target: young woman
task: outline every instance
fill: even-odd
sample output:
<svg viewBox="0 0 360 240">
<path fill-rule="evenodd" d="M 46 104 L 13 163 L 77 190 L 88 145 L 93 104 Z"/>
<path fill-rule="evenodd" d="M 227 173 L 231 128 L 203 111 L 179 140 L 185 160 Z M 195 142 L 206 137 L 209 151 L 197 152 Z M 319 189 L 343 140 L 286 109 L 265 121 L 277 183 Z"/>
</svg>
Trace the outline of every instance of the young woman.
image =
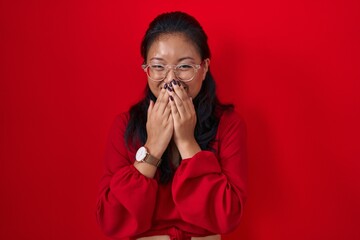
<svg viewBox="0 0 360 240">
<path fill-rule="evenodd" d="M 142 66 L 147 78 L 147 84 L 144 98 L 127 112 L 117 116 L 111 129 L 105 159 L 105 172 L 100 184 L 97 214 L 97 220 L 105 234 L 116 239 L 193 239 L 214 240 L 221 239 L 221 234 L 233 231 L 239 224 L 246 198 L 246 168 L 245 129 L 243 121 L 230 105 L 220 104 L 215 93 L 215 83 L 210 71 L 210 51 L 205 33 L 196 19 L 186 13 L 172 12 L 159 15 L 150 24 L 141 44 L 141 52 L 144 62 Z"/>
</svg>

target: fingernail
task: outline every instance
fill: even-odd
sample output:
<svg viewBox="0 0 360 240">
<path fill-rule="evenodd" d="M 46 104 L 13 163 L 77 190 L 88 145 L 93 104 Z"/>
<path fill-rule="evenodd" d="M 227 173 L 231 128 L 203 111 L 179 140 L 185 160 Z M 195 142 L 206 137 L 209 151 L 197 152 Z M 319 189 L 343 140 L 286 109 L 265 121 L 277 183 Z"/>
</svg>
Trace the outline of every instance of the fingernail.
<svg viewBox="0 0 360 240">
<path fill-rule="evenodd" d="M 174 100 L 173 96 L 169 96 L 170 100 L 173 101 L 174 101 Z"/>
<path fill-rule="evenodd" d="M 181 82 L 179 81 L 177 81 L 177 83 L 180 87 L 181 86 Z"/>
<path fill-rule="evenodd" d="M 164 89 L 167 89 L 168 88 L 168 84 L 166 82 L 164 85 Z"/>
<path fill-rule="evenodd" d="M 174 78 L 171 83 L 174 83 L 172 84 L 177 85 L 177 82 Z"/>
</svg>

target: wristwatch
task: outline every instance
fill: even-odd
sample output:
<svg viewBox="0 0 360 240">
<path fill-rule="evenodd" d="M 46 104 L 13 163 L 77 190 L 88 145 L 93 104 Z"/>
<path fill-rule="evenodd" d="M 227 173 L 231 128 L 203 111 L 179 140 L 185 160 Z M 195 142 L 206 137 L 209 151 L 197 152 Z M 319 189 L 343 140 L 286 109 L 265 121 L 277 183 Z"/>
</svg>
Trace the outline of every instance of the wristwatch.
<svg viewBox="0 0 360 240">
<path fill-rule="evenodd" d="M 136 155 L 135 157 L 136 161 L 141 162 L 145 162 L 157 167 L 160 165 L 161 161 L 161 159 L 159 159 L 151 155 L 148 151 L 144 145 L 137 150 Z"/>
</svg>

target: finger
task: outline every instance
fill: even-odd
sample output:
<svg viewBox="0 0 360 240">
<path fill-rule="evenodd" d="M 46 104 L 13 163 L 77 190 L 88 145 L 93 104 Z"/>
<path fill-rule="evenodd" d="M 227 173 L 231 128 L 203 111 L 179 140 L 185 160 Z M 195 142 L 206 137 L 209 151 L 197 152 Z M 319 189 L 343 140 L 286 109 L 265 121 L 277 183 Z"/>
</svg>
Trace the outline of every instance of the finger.
<svg viewBox="0 0 360 240">
<path fill-rule="evenodd" d="M 179 120 L 180 116 L 173 96 L 170 96 L 169 99 L 170 99 L 169 103 L 170 101 L 171 110 L 171 114 L 174 120 L 175 121 Z"/>
<path fill-rule="evenodd" d="M 165 90 L 164 96 L 163 94 L 162 98 L 159 101 L 159 106 L 157 111 L 161 114 L 163 114 L 167 106 L 169 101 L 168 94 Z"/>
<path fill-rule="evenodd" d="M 175 126 L 174 125 L 174 118 L 171 112 L 170 113 L 167 119 L 167 120 L 171 127 Z"/>
<path fill-rule="evenodd" d="M 171 96 L 173 100 L 174 105 L 176 112 L 179 116 L 179 118 L 184 118 L 186 115 L 187 109 L 186 111 L 185 106 L 183 102 L 175 93 L 171 93 Z M 171 98 L 170 99 L 171 101 Z"/>
<path fill-rule="evenodd" d="M 151 99 L 150 102 L 148 109 L 148 117 L 150 115 L 152 111 L 154 106 L 154 103 Z"/>
<path fill-rule="evenodd" d="M 169 114 L 171 114 L 171 107 L 169 99 L 168 102 L 163 113 L 163 116 L 168 117 Z"/>
<path fill-rule="evenodd" d="M 172 121 L 172 102 L 170 99 L 170 95 L 169 97 L 169 102 L 167 108 L 169 112 L 169 117 L 168 115 L 169 118 L 167 119 L 170 119 L 170 117 Z"/>
<path fill-rule="evenodd" d="M 189 102 L 188 100 L 190 108 L 193 112 L 195 112 L 195 108 L 192 97 L 189 97 Z"/>
<path fill-rule="evenodd" d="M 192 109 L 193 107 L 192 101 L 188 95 L 187 91 L 185 90 L 183 86 L 180 82 L 181 81 L 177 81 L 177 84 L 173 87 L 174 91 L 182 101 L 185 106 L 185 109 Z"/>
<path fill-rule="evenodd" d="M 159 107 L 160 107 L 160 103 L 166 92 L 166 91 L 165 89 L 161 89 L 161 90 L 158 96 L 154 105 L 154 110 L 157 111 L 158 111 Z"/>
<path fill-rule="evenodd" d="M 174 92 L 178 95 L 180 99 L 184 101 L 188 99 L 189 98 L 187 93 L 182 85 L 181 85 L 180 81 L 176 81 L 174 79 L 171 83 L 171 84 L 173 87 Z"/>
</svg>

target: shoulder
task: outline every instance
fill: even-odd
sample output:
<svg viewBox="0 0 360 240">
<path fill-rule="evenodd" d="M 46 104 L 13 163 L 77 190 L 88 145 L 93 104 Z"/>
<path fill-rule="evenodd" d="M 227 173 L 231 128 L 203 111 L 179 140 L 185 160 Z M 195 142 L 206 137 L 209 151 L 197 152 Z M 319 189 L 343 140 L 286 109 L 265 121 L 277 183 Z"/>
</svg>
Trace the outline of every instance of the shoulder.
<svg viewBox="0 0 360 240">
<path fill-rule="evenodd" d="M 247 132 L 246 131 L 246 125 L 243 116 L 234 109 L 228 109 L 230 110 L 226 110 L 221 114 L 219 123 L 218 130 L 220 134 L 225 132 L 240 131 L 243 133 Z"/>
<path fill-rule="evenodd" d="M 130 116 L 129 112 L 123 112 L 116 114 L 112 122 L 111 132 L 118 132 L 122 134 L 124 133 L 129 121 L 129 116 Z"/>
<path fill-rule="evenodd" d="M 121 112 L 116 115 L 114 121 L 116 124 L 125 125 L 125 127 L 128 123 L 130 118 L 130 114 L 129 111 L 125 111 L 127 112 Z"/>
<path fill-rule="evenodd" d="M 128 112 L 120 112 L 122 113 L 118 113 L 115 117 L 115 120 L 114 121 L 118 123 L 121 123 L 126 125 L 128 122 L 130 117 L 130 113 Z"/>
<path fill-rule="evenodd" d="M 242 116 L 234 109 L 228 109 L 230 110 L 226 110 L 221 114 L 220 119 L 220 124 L 225 125 L 239 123 L 244 124 L 245 122 Z"/>
</svg>

